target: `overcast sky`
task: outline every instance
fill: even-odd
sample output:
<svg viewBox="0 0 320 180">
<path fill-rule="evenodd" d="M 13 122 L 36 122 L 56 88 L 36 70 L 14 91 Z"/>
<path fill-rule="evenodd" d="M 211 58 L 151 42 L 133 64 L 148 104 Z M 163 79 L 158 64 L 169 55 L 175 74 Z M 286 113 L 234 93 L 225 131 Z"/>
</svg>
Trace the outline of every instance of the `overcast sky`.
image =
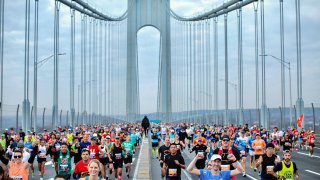
<svg viewBox="0 0 320 180">
<path fill-rule="evenodd" d="M 24 32 L 25 0 L 5 0 L 4 51 L 4 104 L 11 105 L 21 104 L 23 100 L 23 76 L 24 54 Z M 320 59 L 320 20 L 320 0 L 301 0 L 302 69 L 303 73 L 303 97 L 306 108 L 313 102 L 320 107 Z M 160 34 L 156 29 L 151 27 L 145 27 L 138 32 L 138 42 L 140 86 L 141 108 L 142 113 L 156 112 L 158 81 L 159 42 Z M 244 108 L 255 108 L 254 49 L 254 23 L 253 4 L 243 7 L 243 49 L 244 71 Z M 65 56 L 60 56 L 59 108 L 69 110 L 69 70 L 70 48 L 70 9 L 61 4 L 60 45 L 60 52 L 66 52 Z M 292 82 L 293 104 L 297 97 L 296 78 L 296 58 L 295 7 L 294 0 L 285 0 L 284 4 L 285 40 L 285 59 L 292 64 Z M 53 32 L 54 0 L 40 0 L 39 5 L 39 60 L 49 56 L 53 54 Z M 267 0 L 265 4 L 265 21 L 266 53 L 280 57 L 279 13 L 279 0 Z M 277 107 L 281 105 L 280 77 L 280 64 L 273 59 L 266 57 L 267 101 L 268 107 Z M 52 60 L 38 70 L 38 106 L 52 108 L 53 67 Z M 171 0 L 171 8 L 178 14 L 182 16 L 189 16 L 209 10 L 222 3 L 224 0 Z M 229 55 L 229 77 L 231 82 L 237 82 L 237 29 L 236 12 L 231 12 L 228 17 Z M 110 0 L 106 1 L 96 0 L 88 0 L 88 3 L 105 13 L 117 17 L 125 12 L 127 7 L 126 0 Z M 31 1 L 31 17 L 30 70 L 30 91 L 29 98 L 32 105 L 33 93 L 33 21 L 34 1 Z M 220 69 L 224 67 L 223 57 L 224 51 L 223 20 L 219 17 L 219 63 Z M 76 48 L 77 60 L 80 60 L 80 15 L 77 14 L 76 22 L 77 42 Z M 76 70 L 75 105 L 77 109 L 77 86 L 80 82 L 80 66 L 78 63 Z M 219 100 L 219 107 L 223 109 L 224 105 L 223 83 L 220 83 L 219 91 L 221 92 Z M 230 87 L 230 108 L 234 108 L 234 93 Z M 224 77 L 224 71 L 219 70 L 219 76 Z M 285 102 L 289 103 L 288 93 Z M 288 92 L 288 80 L 285 88 Z M 288 78 L 288 71 L 286 70 L 286 78 Z"/>
</svg>

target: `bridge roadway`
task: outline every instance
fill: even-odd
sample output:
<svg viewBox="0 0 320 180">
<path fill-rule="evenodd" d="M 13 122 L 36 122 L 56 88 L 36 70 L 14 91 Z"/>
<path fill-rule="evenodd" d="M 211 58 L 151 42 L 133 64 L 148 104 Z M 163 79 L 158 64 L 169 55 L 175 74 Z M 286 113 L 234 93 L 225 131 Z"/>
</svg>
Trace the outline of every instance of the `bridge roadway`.
<svg viewBox="0 0 320 180">
<path fill-rule="evenodd" d="M 294 151 L 292 156 L 293 161 L 297 163 L 298 168 L 301 180 L 316 180 L 320 179 L 320 148 L 316 146 L 314 156 L 313 158 L 309 157 L 308 152 L 304 150 Z M 151 171 L 150 177 L 155 180 L 161 179 L 159 161 L 156 159 L 152 159 L 151 154 L 151 145 L 149 142 L 150 159 L 150 163 Z M 250 166 L 247 160 L 247 177 L 245 178 L 240 175 L 237 176 L 237 179 L 242 180 L 249 179 L 256 180 L 260 178 L 256 172 L 249 168 Z M 52 180 L 55 175 L 54 167 L 52 169 L 49 157 L 46 166 L 46 172 L 44 178 L 46 180 Z M 134 161 L 133 168 L 130 175 L 130 179 L 134 179 L 134 173 L 137 166 L 138 158 L 142 158 L 139 156 L 140 150 L 139 148 L 133 158 Z M 184 150 L 182 154 L 184 158 L 187 166 L 189 164 L 194 156 L 194 153 L 190 154 L 187 150 Z M 198 179 L 197 176 L 189 174 L 183 169 L 182 178 L 184 180 L 194 180 Z M 35 177 L 32 178 L 29 174 L 29 180 L 39 180 L 39 174 L 37 168 L 37 164 L 36 159 L 34 165 L 36 169 Z M 125 172 L 123 169 L 123 179 L 127 179 L 125 176 Z M 115 179 L 112 177 L 108 179 Z"/>
</svg>

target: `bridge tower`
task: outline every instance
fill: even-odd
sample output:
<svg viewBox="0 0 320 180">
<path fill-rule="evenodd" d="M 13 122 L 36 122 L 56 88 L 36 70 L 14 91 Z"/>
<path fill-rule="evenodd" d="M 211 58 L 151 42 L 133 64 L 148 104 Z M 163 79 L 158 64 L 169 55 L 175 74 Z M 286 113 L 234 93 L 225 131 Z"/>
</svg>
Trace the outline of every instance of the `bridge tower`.
<svg viewBox="0 0 320 180">
<path fill-rule="evenodd" d="M 152 26 L 159 30 L 160 34 L 160 62 L 159 79 L 158 106 L 157 110 L 161 116 L 160 119 L 164 121 L 171 121 L 171 59 L 170 24 L 170 0 L 128 0 L 127 29 L 127 79 L 126 102 L 127 121 L 137 120 L 139 112 L 138 88 L 138 69 L 137 32 L 142 28 L 146 26 Z"/>
</svg>

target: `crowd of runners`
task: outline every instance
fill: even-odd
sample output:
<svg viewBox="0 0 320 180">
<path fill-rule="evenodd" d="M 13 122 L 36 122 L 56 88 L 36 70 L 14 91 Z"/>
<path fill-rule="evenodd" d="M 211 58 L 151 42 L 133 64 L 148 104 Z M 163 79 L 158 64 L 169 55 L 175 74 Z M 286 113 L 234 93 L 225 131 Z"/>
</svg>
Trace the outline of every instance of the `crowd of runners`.
<svg viewBox="0 0 320 180">
<path fill-rule="evenodd" d="M 243 126 L 239 125 L 215 126 L 186 123 L 174 124 L 170 123 L 152 124 L 145 117 L 142 123 L 126 123 L 91 125 L 81 125 L 77 127 L 57 128 L 49 133 L 45 128 L 42 133 L 37 133 L 32 130 L 26 132 L 16 132 L 12 129 L 6 129 L 1 136 L 0 143 L 0 180 L 4 179 L 27 180 L 30 173 L 33 177 L 36 173 L 40 173 L 40 180 L 52 178 L 46 176 L 46 162 L 51 163 L 56 173 L 55 179 L 87 179 L 91 180 L 100 179 L 129 179 L 132 170 L 133 156 L 139 147 L 142 139 L 146 137 L 150 139 L 152 158 L 159 160 L 159 168 L 162 177 L 154 177 L 152 178 L 170 180 L 181 179 L 182 169 L 186 169 L 189 173 L 198 175 L 200 179 L 235 179 L 235 175 L 240 174 L 246 178 L 246 171 L 251 167 L 263 179 L 299 179 L 298 166 L 291 159 L 292 151 L 308 150 L 312 158 L 316 139 L 314 133 L 311 129 L 298 131 L 297 129 L 291 128 L 280 130 L 276 127 L 269 131 L 266 129 L 255 126 L 249 127 L 247 123 Z M 185 164 L 186 152 L 194 157 L 190 164 Z M 38 169 L 34 168 L 34 163 L 38 163 Z M 250 162 L 250 167 L 246 166 L 246 161 Z"/>
</svg>

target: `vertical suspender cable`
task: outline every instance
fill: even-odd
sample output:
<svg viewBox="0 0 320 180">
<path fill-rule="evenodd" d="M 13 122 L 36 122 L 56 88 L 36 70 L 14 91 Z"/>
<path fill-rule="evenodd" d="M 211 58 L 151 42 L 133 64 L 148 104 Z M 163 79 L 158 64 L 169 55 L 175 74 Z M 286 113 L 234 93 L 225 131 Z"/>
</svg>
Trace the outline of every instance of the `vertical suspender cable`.
<svg viewBox="0 0 320 180">
<path fill-rule="evenodd" d="M 103 27 L 102 20 L 100 20 L 99 36 L 98 40 L 99 38 L 99 99 L 98 97 L 99 105 L 99 119 L 101 118 L 102 114 L 102 103 L 104 95 L 104 93 L 106 93 L 105 91 L 103 94 L 102 89 L 103 84 L 102 78 L 103 80 L 102 71 L 103 66 L 102 57 L 102 42 L 103 38 L 102 37 Z M 99 123 L 101 123 L 100 121 Z"/>
<path fill-rule="evenodd" d="M 84 15 L 84 35 L 83 33 L 84 38 L 83 45 L 84 50 L 83 55 L 84 60 L 83 61 L 83 94 L 82 93 L 83 99 L 83 103 L 82 116 L 86 116 L 85 118 L 83 117 L 83 124 L 85 120 L 87 120 L 87 108 L 86 104 L 87 96 L 87 87 L 86 89 L 87 81 L 87 72 L 86 74 L 87 68 L 87 17 L 88 16 Z"/>
<path fill-rule="evenodd" d="M 104 22 L 104 77 L 103 75 L 104 79 L 104 89 L 106 92 L 106 93 L 103 99 L 104 101 L 104 122 L 105 122 L 107 114 L 107 94 L 109 94 L 109 92 L 107 90 L 107 49 L 108 51 L 107 46 L 107 40 L 108 42 L 107 35 L 107 22 Z"/>
<path fill-rule="evenodd" d="M 280 38 L 281 56 L 281 92 L 281 105 L 282 105 L 281 109 L 282 109 L 280 125 L 280 129 L 282 129 L 284 124 L 285 110 L 285 72 L 284 65 L 285 67 L 284 60 L 284 29 L 283 12 L 283 0 L 278 1 L 280 2 Z"/>
<path fill-rule="evenodd" d="M 191 66 L 192 62 L 192 54 L 191 49 L 192 51 L 191 46 L 192 48 L 191 43 L 192 43 L 191 40 L 191 22 L 189 22 L 188 24 L 189 34 L 188 32 L 189 43 L 188 47 L 189 51 L 189 80 L 189 98 L 188 96 L 189 104 L 188 115 L 189 123 L 191 123 L 191 119 L 192 103 L 192 64 Z"/>
<path fill-rule="evenodd" d="M 215 123 L 218 124 L 218 119 L 217 115 L 218 109 L 218 17 L 215 17 L 214 20 L 215 24 L 214 22 L 214 110 L 216 111 L 215 116 Z"/>
<path fill-rule="evenodd" d="M 211 115 L 212 107 L 212 102 L 211 85 L 211 66 L 212 68 L 211 61 L 211 55 L 210 51 L 211 47 L 211 26 L 210 21 L 207 21 L 206 36 L 207 34 L 206 39 L 207 39 L 206 48 L 207 67 L 207 72 L 206 76 L 207 80 L 207 89 L 206 89 L 208 97 L 207 106 L 207 114 L 208 112 L 207 119 L 207 123 L 211 123 L 210 124 L 213 122 L 209 122 L 209 115 Z"/>
<path fill-rule="evenodd" d="M 37 68 L 38 50 L 38 9 L 39 11 L 38 4 L 38 0 L 35 0 L 35 14 L 34 31 L 34 96 L 33 94 L 34 102 L 34 118 L 32 126 L 33 124 L 34 131 L 37 131 L 36 124 L 37 126 Z"/>
<path fill-rule="evenodd" d="M 261 112 L 262 120 L 262 126 L 268 128 L 267 123 L 267 114 L 266 97 L 266 88 L 265 65 L 265 56 L 261 56 L 262 60 L 262 105 L 261 109 L 262 113 Z M 261 54 L 264 55 L 265 53 L 265 41 L 264 24 L 264 0 L 262 0 L 260 1 L 261 15 Z"/>
<path fill-rule="evenodd" d="M 74 76 L 75 56 L 75 10 L 73 9 L 71 9 L 71 47 L 70 64 L 70 103 L 71 121 L 71 125 L 73 128 L 74 124 L 74 80 L 75 82 Z"/>
<path fill-rule="evenodd" d="M 256 120 L 258 120 L 259 128 L 261 124 L 260 118 L 259 109 L 260 102 L 259 104 L 259 101 L 260 94 L 259 87 L 259 70 L 258 47 L 258 17 L 257 13 L 258 9 L 258 1 L 253 3 L 254 7 L 255 26 L 255 65 L 256 83 Z"/>
<path fill-rule="evenodd" d="M 55 128 L 57 124 L 58 116 L 58 66 L 59 62 L 58 64 L 59 42 L 59 15 L 60 5 L 58 1 L 56 0 L 55 3 L 55 9 L 54 28 L 54 78 L 53 97 L 53 117 L 52 115 L 53 121 L 53 128 Z"/>
<path fill-rule="evenodd" d="M 83 109 L 83 92 L 84 80 L 84 76 L 83 78 L 84 74 L 83 72 L 84 64 L 84 14 L 81 14 L 81 53 L 80 51 L 81 55 L 81 64 L 80 69 L 81 77 L 80 86 L 77 87 L 79 88 L 78 91 L 79 91 L 80 88 L 81 90 L 81 92 L 80 101 L 78 97 L 78 102 L 79 100 L 81 105 L 80 108 L 78 106 L 78 113 L 79 111 L 82 115 Z M 82 116 L 81 117 L 82 119 Z"/>
<path fill-rule="evenodd" d="M 2 117 L 3 107 L 3 61 L 4 37 L 4 8 L 5 0 L 1 0 L 0 3 L 0 127 L 3 127 Z"/>
<path fill-rule="evenodd" d="M 108 26 L 108 118 L 110 121 L 111 113 L 111 24 L 109 21 Z"/>
<path fill-rule="evenodd" d="M 190 100 L 194 103 L 194 114 L 193 123 L 195 123 L 196 117 L 195 113 L 197 108 L 197 105 L 195 104 L 196 94 L 196 81 L 197 83 L 196 78 L 196 55 L 197 57 L 196 48 L 197 47 L 196 44 L 197 40 L 196 39 L 196 35 L 197 31 L 196 30 L 196 25 L 198 24 L 194 23 L 193 24 L 193 46 L 192 44 L 193 50 L 193 69 L 194 75 L 193 80 L 194 78 L 193 83 L 194 81 L 193 86 L 194 87 L 193 94 L 193 99 Z"/>
<path fill-rule="evenodd" d="M 92 82 L 93 84 L 92 79 L 92 30 L 93 24 L 92 22 L 93 20 L 90 16 L 89 23 L 89 44 L 88 42 L 89 48 L 89 55 L 88 53 L 89 59 L 89 78 L 88 82 L 89 88 L 88 87 L 89 91 L 88 93 L 89 107 L 89 112 L 88 110 L 89 116 L 89 122 L 91 122 L 92 105 L 92 101 L 91 97 L 92 91 L 91 92 L 92 88 Z"/>
<path fill-rule="evenodd" d="M 224 124 L 229 124 L 228 111 L 228 36 L 227 31 L 227 21 L 228 13 L 224 14 L 224 31 L 225 47 L 225 119 Z"/>
</svg>

